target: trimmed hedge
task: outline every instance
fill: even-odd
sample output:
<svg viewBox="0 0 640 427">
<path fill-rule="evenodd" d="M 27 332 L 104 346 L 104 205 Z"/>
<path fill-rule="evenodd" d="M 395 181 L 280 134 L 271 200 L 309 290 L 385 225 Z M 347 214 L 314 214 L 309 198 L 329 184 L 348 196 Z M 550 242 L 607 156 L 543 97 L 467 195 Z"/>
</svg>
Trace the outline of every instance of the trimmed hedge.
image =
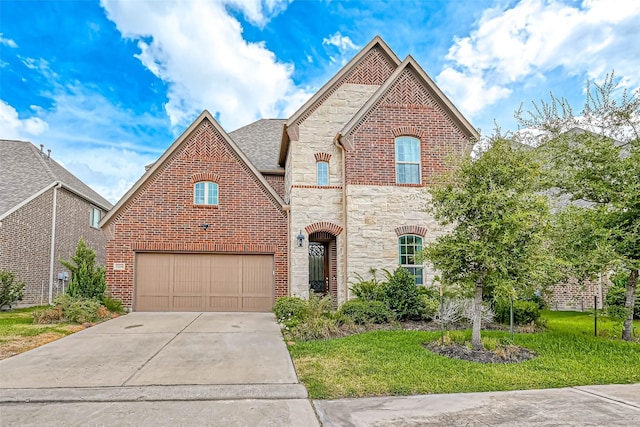
<svg viewBox="0 0 640 427">
<path fill-rule="evenodd" d="M 529 324 L 536 321 L 540 318 L 540 311 L 538 303 L 531 301 L 513 300 L 514 312 L 514 324 L 521 325 Z M 510 302 L 507 300 L 498 300 L 495 305 L 495 321 L 505 324 L 510 324 Z"/>
<path fill-rule="evenodd" d="M 389 310 L 386 304 L 382 302 L 370 300 L 354 299 L 344 303 L 340 309 L 340 313 L 350 319 L 357 324 L 380 323 L 387 323 L 391 317 Z"/>
</svg>

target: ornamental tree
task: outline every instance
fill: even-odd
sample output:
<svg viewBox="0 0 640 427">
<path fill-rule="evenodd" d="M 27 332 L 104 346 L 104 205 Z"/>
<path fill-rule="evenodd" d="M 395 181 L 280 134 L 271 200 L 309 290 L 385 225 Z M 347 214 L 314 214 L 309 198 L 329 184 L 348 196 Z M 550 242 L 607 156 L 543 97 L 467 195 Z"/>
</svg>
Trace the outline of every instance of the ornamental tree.
<svg viewBox="0 0 640 427">
<path fill-rule="evenodd" d="M 640 262 L 640 104 L 639 91 L 631 92 L 621 88 L 612 71 L 601 84 L 587 82 L 585 105 L 579 116 L 575 115 L 567 99 L 551 96 L 550 100 L 532 104 L 534 109 L 523 114 L 522 107 L 516 114 L 520 128 L 527 130 L 523 135 L 536 135 L 538 150 L 544 163 L 547 186 L 571 203 L 558 204 L 560 211 L 556 221 L 555 246 L 557 253 L 564 261 L 566 275 L 581 278 L 593 278 L 600 272 L 612 269 L 624 269 L 630 272 L 626 287 L 626 317 L 622 336 L 624 340 L 631 340 L 633 312 Z"/>
<path fill-rule="evenodd" d="M 460 286 L 465 293 L 473 295 L 472 344 L 474 348 L 481 348 L 481 320 L 483 291 L 488 288 L 496 296 L 513 296 L 524 288 L 548 283 L 554 280 L 549 276 L 553 270 L 546 246 L 545 232 L 548 224 L 548 214 L 547 197 L 537 191 L 541 168 L 532 151 L 498 135 L 474 158 L 466 156 L 454 167 L 452 172 L 428 190 L 431 197 L 427 208 L 441 225 L 449 227 L 451 231 L 425 247 L 424 255 L 440 273 L 440 280 L 443 285 Z"/>
</svg>

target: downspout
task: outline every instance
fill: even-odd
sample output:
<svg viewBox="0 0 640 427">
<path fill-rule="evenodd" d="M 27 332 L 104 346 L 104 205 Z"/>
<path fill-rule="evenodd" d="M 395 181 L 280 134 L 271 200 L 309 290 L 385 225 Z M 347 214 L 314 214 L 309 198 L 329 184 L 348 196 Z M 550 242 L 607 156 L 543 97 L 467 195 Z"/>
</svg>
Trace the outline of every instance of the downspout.
<svg viewBox="0 0 640 427">
<path fill-rule="evenodd" d="M 339 140 L 342 135 L 338 132 L 334 139 L 334 145 L 341 151 L 342 165 L 342 177 L 343 199 L 343 219 L 344 223 L 343 232 L 344 237 L 343 238 L 343 279 L 344 297 L 343 302 L 348 301 L 348 266 L 347 262 L 348 258 L 348 229 L 347 225 L 348 221 L 347 216 L 347 193 L 346 170 L 346 152 Z"/>
<path fill-rule="evenodd" d="M 48 302 L 50 306 L 52 304 L 53 296 L 53 277 L 54 273 L 55 253 L 56 226 L 57 202 L 57 189 L 61 188 L 62 184 L 58 181 L 57 184 L 53 189 L 53 206 L 52 219 L 51 234 L 50 257 L 49 286 L 49 295 Z"/>
</svg>

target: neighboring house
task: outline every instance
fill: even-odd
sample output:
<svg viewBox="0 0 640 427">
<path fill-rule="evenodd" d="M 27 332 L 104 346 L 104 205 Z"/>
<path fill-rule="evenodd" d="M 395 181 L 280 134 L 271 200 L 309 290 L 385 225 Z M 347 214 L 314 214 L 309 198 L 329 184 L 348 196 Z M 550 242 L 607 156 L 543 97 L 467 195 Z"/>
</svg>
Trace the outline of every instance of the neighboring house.
<svg viewBox="0 0 640 427">
<path fill-rule="evenodd" d="M 51 158 L 50 150 L 46 153 L 29 142 L 8 140 L 0 140 L 0 270 L 12 271 L 18 280 L 26 283 L 22 305 L 48 304 L 68 283 L 68 270 L 59 263 L 59 259 L 69 259 L 74 252 L 80 238 L 84 238 L 88 245 L 96 251 L 98 264 L 104 265 L 106 240 L 99 226 L 99 222 L 112 206 L 111 204 Z"/>
<path fill-rule="evenodd" d="M 425 212 L 427 194 L 425 190 L 436 174 L 446 169 L 446 156 L 462 154 L 467 142 L 479 135 L 410 55 L 401 62 L 380 37 L 376 37 L 293 115 L 286 120 L 261 120 L 227 134 L 208 111 L 204 111 L 124 196 L 100 223 L 107 236 L 107 281 L 110 292 L 134 310 L 179 311 L 269 311 L 278 296 L 292 295 L 308 297 L 310 290 L 331 295 L 340 303 L 348 299 L 350 282 L 369 274 L 369 269 L 408 267 L 418 284 L 430 284 L 434 275 L 414 257 L 426 243 L 443 232 L 432 216 Z"/>
</svg>

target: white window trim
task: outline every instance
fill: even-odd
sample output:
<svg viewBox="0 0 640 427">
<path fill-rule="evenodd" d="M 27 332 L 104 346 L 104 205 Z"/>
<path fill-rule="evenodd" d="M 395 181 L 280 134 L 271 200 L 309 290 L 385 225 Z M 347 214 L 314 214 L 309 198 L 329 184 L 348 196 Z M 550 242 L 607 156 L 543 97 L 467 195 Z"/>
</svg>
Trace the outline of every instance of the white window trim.
<svg viewBox="0 0 640 427">
<path fill-rule="evenodd" d="M 422 184 L 422 177 L 421 154 L 421 141 L 419 138 L 405 135 L 394 138 L 394 150 L 395 164 L 396 184 L 405 185 L 411 185 Z M 418 147 L 418 162 L 400 161 L 397 158 L 397 143 L 399 139 L 404 139 L 404 138 L 413 140 L 417 141 Z M 408 182 L 399 182 L 398 169 L 397 165 L 418 165 L 418 183 Z"/>
<path fill-rule="evenodd" d="M 90 226 L 94 228 L 99 228 L 99 223 L 101 219 L 102 215 L 102 210 L 94 206 L 90 206 Z M 97 222 L 96 219 L 96 214 L 97 216 Z"/>
<path fill-rule="evenodd" d="M 321 186 L 329 186 L 329 179 L 330 181 L 329 174 L 329 162 L 325 161 L 318 161 L 316 164 L 316 185 Z M 326 179 L 326 183 L 320 183 L 320 165 L 322 164 L 326 165 L 326 173 L 327 171 Z"/>
<path fill-rule="evenodd" d="M 401 260 L 402 256 L 401 249 L 402 245 L 401 240 L 407 237 L 414 237 L 420 239 L 420 250 L 424 250 L 424 239 L 422 236 L 415 234 L 405 234 L 398 237 L 397 241 L 398 247 L 398 262 L 401 267 L 407 269 L 411 274 L 411 268 L 420 268 L 420 283 L 416 283 L 416 285 L 423 286 L 424 284 L 424 264 L 401 264 Z"/>
<path fill-rule="evenodd" d="M 211 181 L 199 181 L 194 183 L 193 188 L 193 204 L 197 206 L 218 206 L 219 202 L 219 187 L 218 183 Z M 197 203 L 196 196 L 196 189 L 199 184 L 203 184 L 204 190 L 203 203 Z M 216 198 L 215 203 L 209 203 L 209 185 L 207 184 L 212 184 L 216 186 Z"/>
</svg>

